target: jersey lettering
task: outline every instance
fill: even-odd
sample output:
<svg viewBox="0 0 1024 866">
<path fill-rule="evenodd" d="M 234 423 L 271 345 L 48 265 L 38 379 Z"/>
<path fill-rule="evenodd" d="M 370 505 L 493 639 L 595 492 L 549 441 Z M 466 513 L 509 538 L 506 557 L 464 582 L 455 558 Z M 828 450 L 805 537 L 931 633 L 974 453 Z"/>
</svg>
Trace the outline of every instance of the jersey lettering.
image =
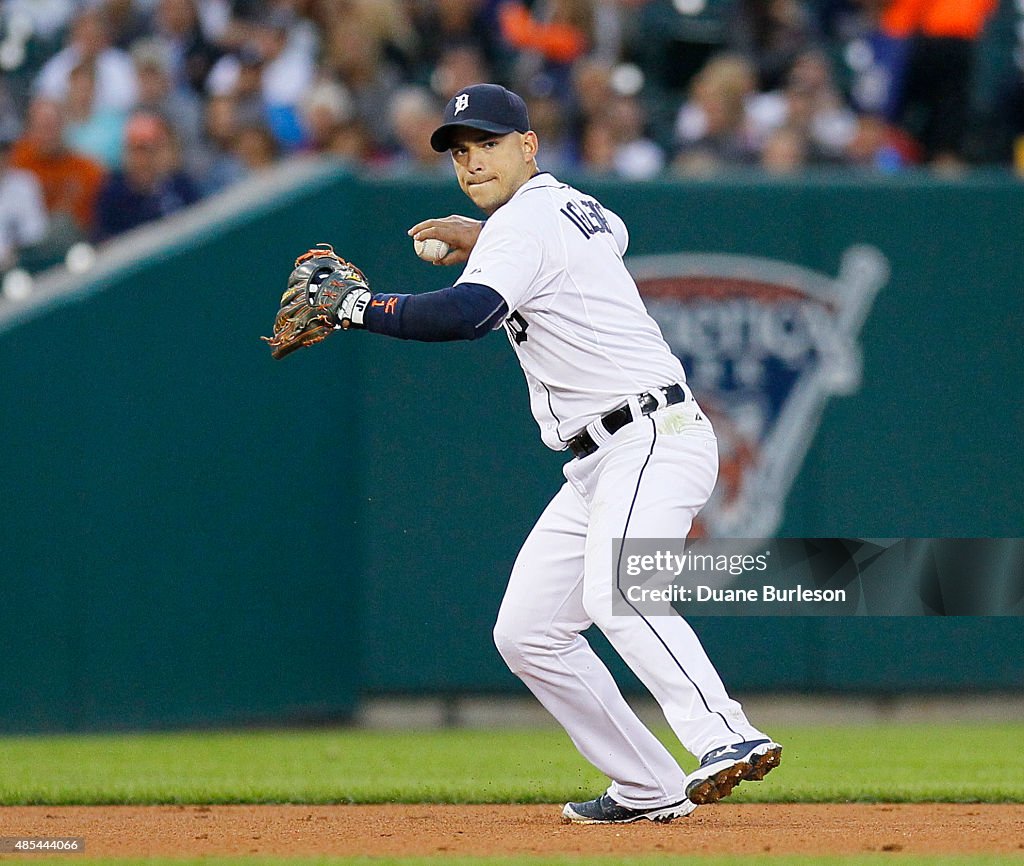
<svg viewBox="0 0 1024 866">
<path fill-rule="evenodd" d="M 610 227 L 601 207 L 596 201 L 591 200 L 569 201 L 560 211 L 565 216 L 581 231 L 585 238 L 589 239 L 599 233 L 611 233 Z"/>
<path fill-rule="evenodd" d="M 645 309 L 634 282 L 623 263 L 618 238 L 625 240 L 625 227 L 613 208 L 604 207 L 598 198 L 540 173 L 528 182 L 485 224 L 460 280 L 492 286 L 508 304 L 499 322 L 530 384 L 528 398 L 544 444 L 557 451 L 565 445 L 564 439 L 632 394 L 660 385 L 685 381 L 685 372 Z"/>
<path fill-rule="evenodd" d="M 583 203 L 595 222 L 600 226 L 600 231 L 606 233 L 611 234 L 611 230 L 608 221 L 600 204 L 593 200 L 586 200 Z"/>
<path fill-rule="evenodd" d="M 516 311 L 506 318 L 504 325 L 510 340 L 517 345 L 526 341 L 528 337 L 526 332 L 529 326 L 528 322 L 524 319 L 520 312 Z"/>
</svg>

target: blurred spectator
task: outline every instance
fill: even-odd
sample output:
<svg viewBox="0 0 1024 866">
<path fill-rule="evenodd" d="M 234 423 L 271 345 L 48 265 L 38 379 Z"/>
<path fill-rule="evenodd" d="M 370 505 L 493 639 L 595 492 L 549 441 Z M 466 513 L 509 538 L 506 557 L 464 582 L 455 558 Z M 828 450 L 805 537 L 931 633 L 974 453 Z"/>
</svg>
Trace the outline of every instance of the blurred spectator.
<svg viewBox="0 0 1024 866">
<path fill-rule="evenodd" d="M 7 20 L 19 19 L 25 22 L 24 29 L 26 35 L 31 34 L 46 42 L 57 39 L 67 27 L 80 7 L 80 3 L 75 0 L 5 0 L 2 9 Z"/>
<path fill-rule="evenodd" d="M 906 132 L 890 124 L 882 116 L 865 114 L 858 117 L 856 129 L 846 149 L 846 163 L 854 166 L 873 169 L 885 173 L 892 173 L 921 162 L 922 154 L 919 146 Z"/>
<path fill-rule="evenodd" d="M 129 120 L 125 129 L 123 167 L 109 176 L 100 192 L 97 208 L 97 240 L 104 240 L 140 225 L 171 214 L 198 200 L 199 196 L 194 183 L 178 166 L 178 156 L 172 132 L 163 118 L 151 112 L 136 112 Z"/>
<path fill-rule="evenodd" d="M 568 98 L 571 84 L 571 65 L 585 53 L 594 40 L 592 36 L 594 21 L 593 6 L 591 0 L 540 0 L 531 9 L 513 0 L 500 5 L 499 18 L 502 36 L 510 47 L 520 52 L 515 71 L 517 79 L 529 83 L 532 89 L 542 93 L 552 93 L 564 100 Z"/>
<path fill-rule="evenodd" d="M 404 0 L 311 0 L 315 4 L 311 12 L 312 19 L 319 23 L 322 37 L 321 45 L 325 49 L 330 36 L 334 37 L 336 47 L 340 47 L 340 33 L 347 30 L 351 36 L 353 49 L 360 48 L 355 43 L 362 40 L 367 51 L 354 58 L 353 66 L 362 68 L 368 59 L 387 77 L 406 80 L 412 77 L 413 60 L 422 47 L 411 17 L 418 4 Z M 429 0 L 425 5 L 432 9 L 446 4 Z"/>
<path fill-rule="evenodd" d="M 289 41 L 290 17 L 282 10 L 254 22 L 250 40 L 239 53 L 226 55 L 217 62 L 209 74 L 208 85 L 211 92 L 217 94 L 233 93 L 239 97 L 241 115 L 247 124 L 264 122 L 268 124 L 281 147 L 287 150 L 297 149 L 303 142 L 303 134 L 298 108 L 301 100 L 314 81 L 315 66 L 307 46 Z"/>
<path fill-rule="evenodd" d="M 236 50 L 243 43 L 247 33 L 244 17 L 249 15 L 254 4 L 248 0 L 196 0 L 196 9 L 199 22 L 204 39 L 222 51 Z"/>
<path fill-rule="evenodd" d="M 655 139 L 665 144 L 671 141 L 672 122 L 695 77 L 712 56 L 728 48 L 730 11 L 735 0 L 647 0 L 631 4 L 630 24 L 624 49 L 625 59 L 635 62 L 643 73 L 645 84 L 644 96 Z"/>
<path fill-rule="evenodd" d="M 235 151 L 236 138 L 242 125 L 238 117 L 236 100 L 232 95 L 211 96 L 205 105 L 204 120 L 204 134 L 200 148 L 192 154 L 189 161 L 203 197 L 222 190 L 242 179 L 245 175 L 245 168 Z"/>
<path fill-rule="evenodd" d="M 350 0 L 352 16 L 334 22 L 325 36 L 323 63 L 323 70 L 326 76 L 343 84 L 352 98 L 356 117 L 369 134 L 376 148 L 384 147 L 390 134 L 387 108 L 394 92 L 403 83 L 399 64 L 389 58 L 389 46 L 406 35 L 404 16 L 382 22 L 379 11 L 365 0 Z"/>
<path fill-rule="evenodd" d="M 209 40 L 202 27 L 196 0 L 159 0 L 154 17 L 154 41 L 161 46 L 164 53 L 161 63 L 164 73 L 170 78 L 172 91 L 187 89 L 198 95 L 203 93 L 207 76 L 222 52 L 216 45 Z"/>
<path fill-rule="evenodd" d="M 857 5 L 857 13 L 843 18 L 842 42 L 835 47 L 841 54 L 846 76 L 845 88 L 856 111 L 892 118 L 896 115 L 901 98 L 907 51 L 907 40 L 889 35 L 882 29 L 882 17 L 889 0 L 861 0 Z"/>
<path fill-rule="evenodd" d="M 582 133 L 580 152 L 580 165 L 588 173 L 598 175 L 612 175 L 615 170 L 615 162 L 616 144 L 611 129 L 600 118 L 591 118 L 586 124 Z"/>
<path fill-rule="evenodd" d="M 334 130 L 328 145 L 326 153 L 330 156 L 353 168 L 373 164 L 378 158 L 371 136 L 365 126 L 358 119 L 343 124 Z"/>
<path fill-rule="evenodd" d="M 31 172 L 11 167 L 10 155 L 15 139 L 14 129 L 8 125 L 0 124 L 0 272 L 4 272 L 18 264 L 21 251 L 42 242 L 48 230 L 48 219 L 39 182 Z"/>
<path fill-rule="evenodd" d="M 751 142 L 759 150 L 777 129 L 788 126 L 798 129 L 808 149 L 806 156 L 810 163 L 840 162 L 856 131 L 857 121 L 855 114 L 845 103 L 832 78 L 831 65 L 824 53 L 816 49 L 803 52 L 795 60 L 786 77 L 783 88 L 769 93 L 755 95 L 748 99 L 747 110 Z"/>
<path fill-rule="evenodd" d="M 243 126 L 234 138 L 234 152 L 247 174 L 263 171 L 272 167 L 279 157 L 280 149 L 276 140 L 270 129 L 264 124 Z"/>
<path fill-rule="evenodd" d="M 38 98 L 30 104 L 24 134 L 15 145 L 11 157 L 12 165 L 32 172 L 40 182 L 46 207 L 54 221 L 68 225 L 71 236 L 89 237 L 93 230 L 95 205 L 105 174 L 102 165 L 68 148 L 64 140 L 64 114 L 62 104 L 46 99 Z"/>
<path fill-rule="evenodd" d="M 442 65 L 443 56 L 454 49 L 467 48 L 476 53 L 479 62 L 483 67 L 496 71 L 500 77 L 504 77 L 506 63 L 510 58 L 510 54 L 502 39 L 495 13 L 500 4 L 489 0 L 436 0 L 436 2 L 414 2 L 407 4 L 410 14 L 406 20 L 411 28 L 413 39 L 407 43 L 406 55 L 415 57 L 410 77 L 426 81 Z M 448 83 L 434 89 L 442 96 Z M 486 77 L 473 82 L 490 79 Z"/>
<path fill-rule="evenodd" d="M 322 31 L 320 25 L 314 18 L 315 0 L 269 0 L 269 9 L 276 14 L 283 14 L 290 20 L 288 37 L 291 48 L 312 58 L 316 58 L 320 51 Z"/>
<path fill-rule="evenodd" d="M 148 220 L 196 197 L 189 175 L 207 195 L 297 150 L 338 159 L 358 168 L 405 173 L 448 170 L 426 143 L 441 106 L 465 85 L 496 80 L 523 93 L 542 139 L 541 165 L 558 173 L 577 168 L 621 178 L 649 178 L 663 171 L 667 152 L 674 172 L 692 175 L 742 165 L 785 174 L 825 162 L 893 172 L 926 160 L 938 168 L 988 161 L 1024 163 L 1024 0 L 0 0 L 0 120 L 12 118 L 27 131 L 11 152 L 11 163 L 37 175 L 50 213 L 50 234 L 60 245 L 96 231 L 93 208 L 104 170 L 130 151 L 133 165 L 110 179 L 102 236 L 124 230 L 114 209 Z M 123 136 L 125 120 L 134 109 L 166 119 L 159 131 L 138 123 L 132 136 Z"/>
<path fill-rule="evenodd" d="M 618 96 L 609 105 L 605 120 L 611 131 L 615 146 L 613 164 L 616 175 L 629 180 L 650 179 L 661 172 L 665 164 L 665 154 L 657 144 L 645 136 L 643 109 L 638 100 L 632 97 Z"/>
<path fill-rule="evenodd" d="M 1024 175 L 1024 3 L 1002 1 L 986 29 L 978 72 L 980 83 L 978 90 L 979 127 L 987 145 L 980 154 L 984 161 L 1012 164 L 1018 173 Z"/>
<path fill-rule="evenodd" d="M 442 53 L 430 77 L 430 83 L 433 90 L 445 104 L 459 91 L 470 85 L 481 82 L 490 81 L 492 77 L 482 51 L 478 46 L 469 44 L 451 46 Z"/>
<path fill-rule="evenodd" d="M 580 160 L 589 172 L 614 174 L 631 179 L 651 178 L 665 166 L 665 151 L 646 134 L 646 111 L 638 97 L 624 94 L 615 88 L 615 68 L 609 62 L 588 58 L 575 65 L 575 102 L 571 113 L 572 123 L 580 142 Z"/>
<path fill-rule="evenodd" d="M 21 125 L 18 106 L 8 86 L 5 78 L 0 78 L 0 128 L 9 136 L 15 133 Z"/>
<path fill-rule="evenodd" d="M 298 115 L 299 103 L 315 79 L 315 66 L 312 51 L 316 47 L 305 43 L 300 39 L 291 39 L 290 32 L 295 19 L 283 10 L 275 10 L 261 19 L 256 25 L 253 40 L 254 47 L 264 60 L 261 78 L 261 87 L 267 115 L 267 121 L 278 143 L 285 149 L 296 149 L 302 142 L 302 130 Z"/>
<path fill-rule="evenodd" d="M 627 52 L 641 67 L 649 84 L 655 92 L 680 95 L 688 89 L 695 75 L 703 68 L 710 58 L 728 47 L 730 38 L 730 15 L 734 0 L 649 0 L 632 5 L 637 8 L 635 25 L 631 30 Z"/>
<path fill-rule="evenodd" d="M 892 0 L 882 16 L 882 27 L 891 37 L 909 40 L 902 99 L 897 120 L 920 142 L 927 160 L 939 167 L 955 167 L 966 161 L 965 140 L 969 121 L 971 77 L 975 60 L 975 45 L 987 20 L 995 9 L 995 0 Z"/>
<path fill-rule="evenodd" d="M 676 125 L 678 149 L 672 165 L 681 174 L 703 174 L 722 167 L 750 164 L 756 157 L 756 150 L 749 138 L 746 111 L 748 101 L 756 91 L 756 71 L 750 61 L 740 55 L 728 53 L 714 57 L 694 80 L 689 99 L 680 112 Z"/>
<path fill-rule="evenodd" d="M 304 140 L 306 149 L 319 153 L 326 151 L 330 146 L 331 141 L 343 126 L 353 121 L 354 109 L 351 97 L 345 87 L 337 81 L 323 79 L 315 84 L 304 96 L 300 106 L 300 117 L 305 135 Z"/>
<path fill-rule="evenodd" d="M 111 35 L 105 14 L 100 7 L 88 7 L 75 19 L 67 46 L 48 61 L 40 71 L 35 84 L 38 95 L 61 101 L 67 98 L 72 71 L 84 64 L 93 64 L 95 79 L 95 110 L 129 111 L 137 102 L 137 84 L 133 65 L 129 56 L 123 51 L 111 46 Z"/>
<path fill-rule="evenodd" d="M 582 56 L 592 42 L 590 36 L 594 22 L 594 10 L 591 4 L 582 0 L 549 0 L 535 4 L 532 9 L 513 0 L 502 5 L 499 14 L 503 38 L 518 51 L 526 51 L 538 54 L 543 60 L 563 66 Z"/>
<path fill-rule="evenodd" d="M 418 172 L 437 173 L 450 171 L 449 160 L 446 154 L 438 154 L 429 144 L 430 136 L 441 120 L 442 107 L 436 103 L 430 91 L 422 87 L 410 86 L 397 91 L 390 104 L 390 122 L 397 151 L 387 165 L 389 172 Z"/>
<path fill-rule="evenodd" d="M 96 87 L 95 62 L 83 61 L 71 71 L 65 104 L 65 116 L 66 120 L 65 139 L 73 149 L 98 161 L 108 168 L 115 168 L 120 165 L 123 130 L 127 115 L 123 110 L 102 106 L 97 98 Z"/>
<path fill-rule="evenodd" d="M 587 56 L 608 62 L 616 62 L 622 58 L 625 44 L 625 35 L 628 28 L 628 19 L 633 16 L 631 0 L 592 0 L 594 18 L 591 33 L 592 43 Z"/>
<path fill-rule="evenodd" d="M 197 94 L 187 87 L 175 87 L 171 72 L 171 61 L 167 46 L 154 38 L 136 41 L 131 50 L 139 86 L 138 110 L 146 110 L 160 114 L 167 119 L 173 128 L 183 151 L 186 168 L 194 174 L 200 168 L 196 161 L 200 158 L 202 127 L 202 105 Z"/>
<path fill-rule="evenodd" d="M 251 124 L 264 122 L 266 118 L 266 111 L 262 88 L 262 75 L 264 63 L 262 55 L 251 47 L 243 47 L 237 53 L 223 56 L 211 71 L 207 84 L 209 93 L 212 97 L 229 96 L 234 100 L 234 110 L 240 124 Z"/>
<path fill-rule="evenodd" d="M 135 40 L 145 37 L 150 28 L 150 0 L 140 3 L 135 0 L 102 0 L 102 8 L 110 35 L 110 42 L 116 48 L 126 51 Z"/>
<path fill-rule="evenodd" d="M 759 83 L 759 89 L 766 90 L 780 89 L 784 85 L 785 77 L 799 54 L 811 46 L 815 40 L 814 21 L 807 6 L 800 0 L 738 0 L 730 26 L 730 44 L 732 49 L 740 52 L 753 60 Z"/>
<path fill-rule="evenodd" d="M 792 175 L 809 165 L 808 155 L 810 150 L 810 144 L 804 129 L 796 126 L 784 125 L 773 130 L 765 143 L 760 155 L 760 166 L 771 174 L 782 175 Z"/>
<path fill-rule="evenodd" d="M 582 130 L 588 126 L 591 120 L 600 116 L 615 94 L 612 85 L 613 65 L 609 62 L 592 58 L 583 58 L 574 65 L 574 100 L 570 110 L 572 117 L 572 127 L 576 134 L 582 137 Z"/>
<path fill-rule="evenodd" d="M 852 38 L 861 31 L 862 26 L 861 19 L 866 7 L 884 5 L 889 0 L 810 0 L 809 9 L 815 20 L 815 27 L 824 40 L 833 42 L 840 46 L 847 39 Z"/>
<path fill-rule="evenodd" d="M 550 96 L 528 98 L 527 103 L 532 127 L 537 132 L 541 145 L 538 160 L 544 171 L 550 171 L 558 177 L 574 168 L 578 157 L 576 145 L 567 127 L 564 108 L 556 99 Z"/>
</svg>

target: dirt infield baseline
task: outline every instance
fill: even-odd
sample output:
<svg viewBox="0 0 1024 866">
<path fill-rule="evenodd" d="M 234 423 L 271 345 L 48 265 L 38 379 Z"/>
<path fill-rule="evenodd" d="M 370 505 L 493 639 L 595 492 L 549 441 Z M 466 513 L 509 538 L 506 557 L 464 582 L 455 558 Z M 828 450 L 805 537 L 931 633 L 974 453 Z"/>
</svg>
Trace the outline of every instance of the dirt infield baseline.
<svg viewBox="0 0 1024 866">
<path fill-rule="evenodd" d="M 429 856 L 521 854 L 533 855 L 696 854 L 851 854 L 886 851 L 925 854 L 1024 853 L 1024 804 L 722 804 L 700 808 L 691 816 L 666 825 L 577 826 L 561 824 L 556 805 L 513 805 L 150 806 L 0 807 L 0 836 L 86 837 L 86 857 L 198 856 L 253 854 L 277 856 L 328 855 Z M 22 855 L 4 855 L 0 860 L 25 859 Z"/>
</svg>

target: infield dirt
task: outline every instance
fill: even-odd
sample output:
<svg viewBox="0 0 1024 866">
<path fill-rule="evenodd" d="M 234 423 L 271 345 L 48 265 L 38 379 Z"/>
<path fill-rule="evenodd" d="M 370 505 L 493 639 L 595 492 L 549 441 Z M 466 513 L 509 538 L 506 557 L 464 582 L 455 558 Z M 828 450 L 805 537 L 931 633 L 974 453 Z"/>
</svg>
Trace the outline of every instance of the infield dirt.
<svg viewBox="0 0 1024 866">
<path fill-rule="evenodd" d="M 921 854 L 1024 853 L 1024 805 L 916 804 L 724 804 L 702 807 L 687 818 L 665 825 L 578 826 L 561 824 L 558 805 L 313 805 L 4 807 L 0 811 L 3 834 L 43 837 L 85 836 L 87 856 L 320 855 L 423 855 L 568 854 L 576 855 L 666 853 L 692 854 L 850 854 L 875 851 L 898 851 Z"/>
</svg>

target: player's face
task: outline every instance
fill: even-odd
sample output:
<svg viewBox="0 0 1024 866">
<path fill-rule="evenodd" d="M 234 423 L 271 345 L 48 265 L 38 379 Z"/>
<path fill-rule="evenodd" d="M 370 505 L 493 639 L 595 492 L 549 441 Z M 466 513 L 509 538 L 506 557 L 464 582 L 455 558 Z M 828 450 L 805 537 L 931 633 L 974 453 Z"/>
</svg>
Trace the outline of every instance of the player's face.
<svg viewBox="0 0 1024 866">
<path fill-rule="evenodd" d="M 450 150 L 460 186 L 469 198 L 487 214 L 491 214 L 510 199 L 515 192 L 536 172 L 537 137 L 532 131 L 522 134 L 515 132 L 499 135 L 468 128 L 454 135 Z"/>
</svg>

